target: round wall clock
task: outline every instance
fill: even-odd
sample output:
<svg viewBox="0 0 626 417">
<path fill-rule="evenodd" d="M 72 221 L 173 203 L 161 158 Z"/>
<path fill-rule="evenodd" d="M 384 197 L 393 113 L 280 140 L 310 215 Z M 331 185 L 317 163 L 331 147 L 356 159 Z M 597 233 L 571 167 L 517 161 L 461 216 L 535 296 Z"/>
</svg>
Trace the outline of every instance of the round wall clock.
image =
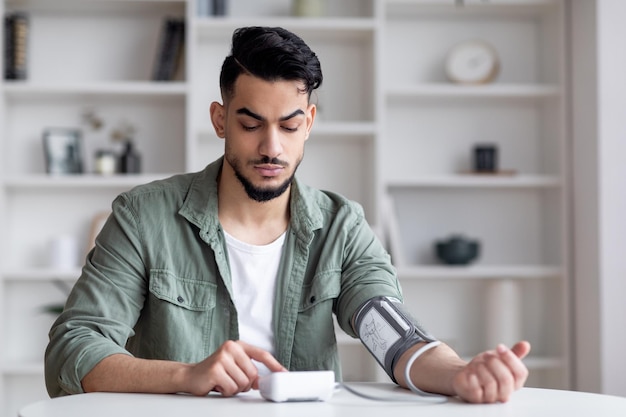
<svg viewBox="0 0 626 417">
<path fill-rule="evenodd" d="M 447 54 L 445 66 L 446 74 L 452 82 L 464 84 L 483 84 L 493 81 L 497 75 L 500 67 L 498 54 L 494 47 L 484 41 L 478 40 L 468 40 L 460 43 L 454 46 Z"/>
</svg>

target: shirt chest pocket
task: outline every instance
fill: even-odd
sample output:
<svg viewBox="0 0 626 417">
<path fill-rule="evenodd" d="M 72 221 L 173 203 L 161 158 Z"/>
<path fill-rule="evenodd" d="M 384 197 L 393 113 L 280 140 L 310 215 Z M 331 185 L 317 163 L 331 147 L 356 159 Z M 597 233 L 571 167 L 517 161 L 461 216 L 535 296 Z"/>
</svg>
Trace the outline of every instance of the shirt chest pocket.
<svg viewBox="0 0 626 417">
<path fill-rule="evenodd" d="M 215 307 L 217 285 L 210 282 L 183 278 L 176 276 L 168 271 L 162 270 L 152 270 L 150 274 L 150 292 L 157 298 L 187 310 L 196 311 L 207 311 Z"/>
<path fill-rule="evenodd" d="M 299 307 L 299 312 L 306 312 L 306 311 L 324 303 L 331 304 L 334 299 L 337 298 L 340 293 L 340 280 L 341 276 L 340 271 L 332 271 L 315 276 L 311 284 L 305 285 L 303 287 Z"/>
<path fill-rule="evenodd" d="M 212 346 L 209 332 L 214 322 L 221 319 L 216 314 L 217 285 L 211 282 L 179 277 L 168 270 L 150 270 L 149 294 L 136 329 L 136 338 L 131 342 L 136 345 L 133 353 L 148 358 L 174 360 L 184 362 L 196 362 L 201 360 L 211 352 Z"/>
</svg>

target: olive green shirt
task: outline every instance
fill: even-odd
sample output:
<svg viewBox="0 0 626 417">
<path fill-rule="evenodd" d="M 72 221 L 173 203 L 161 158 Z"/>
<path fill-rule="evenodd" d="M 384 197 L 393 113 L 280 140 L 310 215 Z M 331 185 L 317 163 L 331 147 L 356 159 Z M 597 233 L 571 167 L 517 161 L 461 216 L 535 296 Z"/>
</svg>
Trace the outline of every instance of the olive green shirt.
<svg viewBox="0 0 626 417">
<path fill-rule="evenodd" d="M 222 164 L 221 157 L 201 172 L 181 175 L 137 187 L 117 197 L 112 205 L 112 213 L 101 231 L 62 313 L 51 328 L 45 356 L 45 377 L 48 393 L 52 397 L 83 392 L 80 380 L 100 361 L 111 354 L 121 353 L 143 358 L 169 360 L 191 363 L 202 361 L 227 340 L 239 339 L 237 312 L 234 305 L 226 244 L 218 216 L 217 180 Z M 295 180 L 291 189 L 290 206 L 291 218 L 279 267 L 273 311 L 275 357 L 289 370 L 315 370 L 332 369 L 340 379 L 340 367 L 333 322 L 333 313 L 344 332 L 355 337 L 350 321 L 361 303 L 377 295 L 401 297 L 401 291 L 388 255 L 368 225 L 360 206 L 336 194 L 310 188 Z"/>
</svg>

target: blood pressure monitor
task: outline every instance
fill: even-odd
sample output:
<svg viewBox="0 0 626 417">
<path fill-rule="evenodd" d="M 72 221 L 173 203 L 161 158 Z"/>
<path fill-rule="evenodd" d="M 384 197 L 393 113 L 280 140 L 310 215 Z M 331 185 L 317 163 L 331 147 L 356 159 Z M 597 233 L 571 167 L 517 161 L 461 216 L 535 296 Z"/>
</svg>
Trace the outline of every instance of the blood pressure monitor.
<svg viewBox="0 0 626 417">
<path fill-rule="evenodd" d="M 394 382 L 396 382 L 393 372 L 395 366 L 401 355 L 414 345 L 421 342 L 435 342 L 435 338 L 422 328 L 420 324 L 413 318 L 398 299 L 383 296 L 370 299 L 359 308 L 355 318 L 355 329 L 360 339 Z"/>
</svg>

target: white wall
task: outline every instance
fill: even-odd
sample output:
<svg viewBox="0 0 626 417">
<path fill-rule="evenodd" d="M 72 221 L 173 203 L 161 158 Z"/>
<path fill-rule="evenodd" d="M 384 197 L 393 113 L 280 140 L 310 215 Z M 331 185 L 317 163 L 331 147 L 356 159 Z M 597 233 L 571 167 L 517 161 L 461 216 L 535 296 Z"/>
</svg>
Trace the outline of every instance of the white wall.
<svg viewBox="0 0 626 417">
<path fill-rule="evenodd" d="M 626 4 L 623 0 L 571 0 L 573 101 L 572 122 L 574 185 L 574 215 L 576 242 L 574 261 L 575 279 L 574 287 L 575 305 L 575 389 L 626 396 L 626 261 L 626 164 L 623 159 L 626 154 L 626 54 L 624 48 Z"/>
<path fill-rule="evenodd" d="M 600 199 L 600 263 L 602 280 L 600 287 L 602 300 L 601 307 L 601 331 L 603 343 L 601 352 L 603 357 L 602 374 L 603 391 L 613 394 L 626 395 L 626 196 L 626 105 L 626 52 L 623 41 L 626 37 L 626 28 L 623 21 L 626 16 L 626 3 L 622 0 L 604 0 L 599 2 L 598 15 L 599 52 L 598 56 L 600 65 L 599 72 L 599 154 L 601 179 L 599 183 Z"/>
</svg>

